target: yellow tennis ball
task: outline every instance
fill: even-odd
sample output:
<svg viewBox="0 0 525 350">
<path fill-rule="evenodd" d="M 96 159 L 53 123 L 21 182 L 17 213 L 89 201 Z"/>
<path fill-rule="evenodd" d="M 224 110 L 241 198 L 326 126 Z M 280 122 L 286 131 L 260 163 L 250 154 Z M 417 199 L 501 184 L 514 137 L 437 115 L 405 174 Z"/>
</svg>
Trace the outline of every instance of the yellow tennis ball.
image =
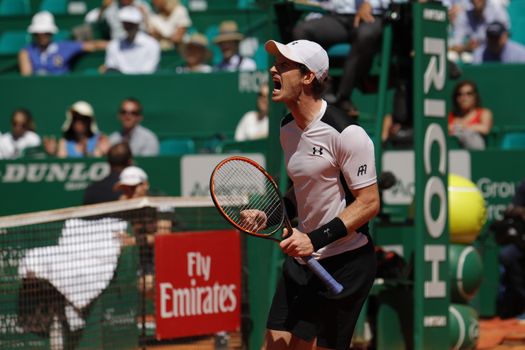
<svg viewBox="0 0 525 350">
<path fill-rule="evenodd" d="M 449 223 L 450 241 L 454 243 L 472 243 L 479 234 L 486 221 L 486 211 L 485 202 L 481 193 L 475 184 L 468 179 L 454 174 L 449 174 L 448 181 L 448 197 Z"/>
</svg>

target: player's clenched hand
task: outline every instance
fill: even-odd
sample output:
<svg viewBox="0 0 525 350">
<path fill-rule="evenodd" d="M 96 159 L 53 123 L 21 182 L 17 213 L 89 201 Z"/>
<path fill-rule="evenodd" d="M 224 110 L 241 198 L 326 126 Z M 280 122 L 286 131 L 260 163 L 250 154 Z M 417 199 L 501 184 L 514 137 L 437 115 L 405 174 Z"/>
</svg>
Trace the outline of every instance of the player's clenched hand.
<svg viewBox="0 0 525 350">
<path fill-rule="evenodd" d="M 240 212 L 240 225 L 245 229 L 249 231 L 256 232 L 265 228 L 267 222 L 267 218 L 266 214 L 262 211 L 254 209 L 247 209 L 249 210 L 244 210 Z"/>
<path fill-rule="evenodd" d="M 280 242 L 280 246 L 284 253 L 293 257 L 297 257 L 310 256 L 313 252 L 313 246 L 310 239 L 308 235 L 294 228 L 292 234 L 282 241 Z"/>
</svg>

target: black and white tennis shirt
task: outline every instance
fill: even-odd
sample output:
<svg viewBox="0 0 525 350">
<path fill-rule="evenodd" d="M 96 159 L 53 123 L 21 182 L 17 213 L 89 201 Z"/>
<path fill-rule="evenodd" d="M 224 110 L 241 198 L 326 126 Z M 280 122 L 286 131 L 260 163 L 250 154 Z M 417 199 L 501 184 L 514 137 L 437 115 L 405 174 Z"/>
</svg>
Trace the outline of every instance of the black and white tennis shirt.
<svg viewBox="0 0 525 350">
<path fill-rule="evenodd" d="M 299 128 L 291 114 L 287 115 L 281 122 L 280 139 L 284 153 L 287 172 L 294 185 L 298 215 L 298 230 L 307 233 L 330 221 L 344 210 L 354 199 L 349 189 L 363 188 L 376 183 L 376 174 L 373 142 L 363 128 L 359 126 L 343 112 L 329 105 L 323 100 L 322 108 L 316 119 L 303 130 Z M 314 252 L 314 258 L 321 259 L 364 246 L 368 241 L 368 223 L 356 231 Z"/>
</svg>

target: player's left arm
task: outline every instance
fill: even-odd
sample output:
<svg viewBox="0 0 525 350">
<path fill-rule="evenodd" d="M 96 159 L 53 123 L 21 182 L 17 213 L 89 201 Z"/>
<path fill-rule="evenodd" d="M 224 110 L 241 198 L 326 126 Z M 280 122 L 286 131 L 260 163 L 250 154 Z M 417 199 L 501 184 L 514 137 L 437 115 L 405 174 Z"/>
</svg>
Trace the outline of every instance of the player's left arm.
<svg viewBox="0 0 525 350">
<path fill-rule="evenodd" d="M 357 229 L 365 224 L 377 215 L 380 209 L 380 201 L 377 183 L 375 183 L 366 187 L 357 189 L 351 191 L 355 199 L 352 203 L 343 210 L 338 216 L 344 224 L 348 232 L 352 232 L 357 231 Z"/>
</svg>

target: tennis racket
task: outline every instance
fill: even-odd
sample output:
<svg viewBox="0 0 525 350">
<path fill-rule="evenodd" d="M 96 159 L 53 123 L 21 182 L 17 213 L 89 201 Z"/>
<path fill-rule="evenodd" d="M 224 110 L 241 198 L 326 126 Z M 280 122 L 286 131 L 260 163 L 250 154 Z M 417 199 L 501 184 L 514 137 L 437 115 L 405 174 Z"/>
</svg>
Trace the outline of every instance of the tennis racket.
<svg viewBox="0 0 525 350">
<path fill-rule="evenodd" d="M 254 161 L 244 157 L 234 156 L 221 161 L 213 170 L 210 180 L 210 193 L 213 201 L 220 214 L 232 225 L 237 229 L 250 235 L 280 242 L 279 238 L 274 237 L 275 232 L 280 232 L 283 227 L 287 228 L 288 232 L 292 234 L 292 227 L 286 214 L 284 204 L 277 185 L 264 168 Z M 324 284 L 333 295 L 339 294 L 343 288 L 322 266 L 317 260 L 310 256 L 302 258 L 305 263 Z"/>
</svg>

